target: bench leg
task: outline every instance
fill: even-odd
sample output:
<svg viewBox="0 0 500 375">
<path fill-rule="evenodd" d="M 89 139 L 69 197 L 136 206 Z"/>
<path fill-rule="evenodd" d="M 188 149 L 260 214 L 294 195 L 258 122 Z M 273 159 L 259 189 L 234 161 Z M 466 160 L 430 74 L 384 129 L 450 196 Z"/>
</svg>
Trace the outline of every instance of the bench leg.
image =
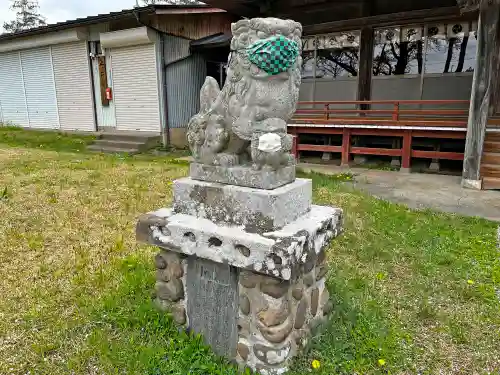
<svg viewBox="0 0 500 375">
<path fill-rule="evenodd" d="M 322 159 L 324 161 L 330 161 L 331 159 L 331 153 L 329 152 L 323 152 Z M 331 137 L 328 135 L 326 135 L 324 141 L 324 145 L 329 146 L 331 143 Z"/>
<path fill-rule="evenodd" d="M 392 157 L 391 163 L 391 167 L 399 168 L 401 165 L 400 157 Z M 401 142 L 400 138 L 395 138 L 397 139 L 394 139 L 392 147 L 394 149 L 401 149 Z"/>
<path fill-rule="evenodd" d="M 351 144 L 351 130 L 348 128 L 344 128 L 343 131 L 342 144 L 341 165 L 341 166 L 346 167 L 350 166 L 349 165 L 350 152 Z"/>
<path fill-rule="evenodd" d="M 429 170 L 433 172 L 439 172 L 440 170 L 440 163 L 439 159 L 432 159 L 431 164 L 430 162 Z M 438 143 L 435 147 L 435 151 L 440 151 L 440 146 Z"/>
<path fill-rule="evenodd" d="M 402 165 L 400 169 L 401 172 L 408 173 L 410 172 L 411 164 L 411 150 L 412 136 L 411 131 L 407 130 L 405 133 L 403 137 L 402 158 Z"/>
</svg>

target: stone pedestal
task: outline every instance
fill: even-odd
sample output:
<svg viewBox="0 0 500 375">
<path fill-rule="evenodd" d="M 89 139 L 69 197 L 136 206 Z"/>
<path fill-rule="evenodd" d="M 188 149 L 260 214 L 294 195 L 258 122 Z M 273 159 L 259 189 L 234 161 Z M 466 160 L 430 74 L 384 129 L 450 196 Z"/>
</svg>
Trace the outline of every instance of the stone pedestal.
<svg viewBox="0 0 500 375">
<path fill-rule="evenodd" d="M 221 89 L 213 78 L 208 77 L 200 92 L 200 112 L 189 121 L 187 135 L 194 160 L 190 168 L 190 178 L 177 179 L 173 186 L 173 206 L 143 215 L 137 225 L 137 239 L 161 248 L 156 258 L 156 300 L 160 308 L 170 312 L 177 323 L 203 336 L 216 353 L 232 360 L 240 366 L 271 375 L 284 374 L 292 359 L 306 343 L 312 328 L 320 323 L 331 308 L 325 282 L 327 271 L 325 250 L 342 229 L 342 210 L 335 208 L 312 205 L 312 185 L 310 180 L 296 179 L 295 160 L 291 152 L 294 138 L 287 133 L 287 124 L 296 107 L 300 85 L 301 25 L 293 21 L 274 18 L 257 18 L 250 20 L 241 20 L 232 25 L 231 50 L 236 51 L 254 51 L 250 53 L 232 53 L 228 66 L 226 85 Z M 268 50 L 272 51 L 273 61 L 268 61 Z"/>
<path fill-rule="evenodd" d="M 207 343 L 220 355 L 236 361 L 242 368 L 249 367 L 264 374 L 279 374 L 286 370 L 290 361 L 306 343 L 312 326 L 319 324 L 331 309 L 328 291 L 324 285 L 327 271 L 325 250 L 331 240 L 340 234 L 342 229 L 342 211 L 336 208 L 311 205 L 312 187 L 310 180 L 301 179 L 272 190 L 258 189 L 183 178 L 174 182 L 173 207 L 142 215 L 137 225 L 137 240 L 158 246 L 160 250 L 155 259 L 156 269 L 156 301 L 161 308 L 170 312 L 177 323 L 203 335 Z"/>
</svg>

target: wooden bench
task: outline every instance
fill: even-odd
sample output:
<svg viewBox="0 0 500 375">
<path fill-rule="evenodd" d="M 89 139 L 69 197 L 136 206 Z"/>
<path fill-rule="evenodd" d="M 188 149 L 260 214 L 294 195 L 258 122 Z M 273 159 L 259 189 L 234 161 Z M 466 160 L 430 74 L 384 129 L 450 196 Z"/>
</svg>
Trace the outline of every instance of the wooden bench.
<svg viewBox="0 0 500 375">
<path fill-rule="evenodd" d="M 411 158 L 463 160 L 464 156 L 462 152 L 456 152 L 413 150 L 412 145 L 415 138 L 438 139 L 455 139 L 464 140 L 466 136 L 469 100 L 401 100 L 399 101 L 339 101 L 317 102 L 300 102 L 293 118 L 288 127 L 289 133 L 295 135 L 294 152 L 297 157 L 301 151 L 316 151 L 341 154 L 341 165 L 347 165 L 351 155 L 382 155 L 396 157 L 401 157 L 401 166 L 405 169 L 410 168 Z M 398 137 L 402 140 L 400 148 L 361 147 L 353 146 L 351 140 L 355 136 L 386 137 Z M 339 135 L 343 138 L 340 146 L 309 144 L 300 143 L 300 134 Z"/>
</svg>

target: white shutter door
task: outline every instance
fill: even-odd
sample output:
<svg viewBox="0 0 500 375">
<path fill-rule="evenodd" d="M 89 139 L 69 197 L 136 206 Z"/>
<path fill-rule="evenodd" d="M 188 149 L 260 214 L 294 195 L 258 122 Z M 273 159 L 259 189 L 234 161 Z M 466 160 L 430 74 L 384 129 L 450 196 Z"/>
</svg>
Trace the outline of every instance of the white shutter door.
<svg viewBox="0 0 500 375">
<path fill-rule="evenodd" d="M 117 130 L 145 131 L 160 132 L 160 124 L 158 90 L 158 82 L 156 64 L 155 48 L 154 44 L 148 44 L 136 46 L 116 48 L 111 49 L 113 89 L 113 93 L 116 115 Z"/>
<path fill-rule="evenodd" d="M 54 80 L 51 57 L 50 47 L 39 48 L 21 51 L 22 73 L 23 74 L 30 126 L 34 128 L 58 129 L 59 125 Z"/>
<path fill-rule="evenodd" d="M 21 64 L 20 57 L 18 52 L 0 53 L 0 110 L 1 114 L 0 121 L 18 126 L 29 127 L 29 122 L 24 93 L 23 80 L 21 69 Z"/>
<path fill-rule="evenodd" d="M 52 55 L 57 101 L 57 106 L 59 113 L 60 126 L 62 130 L 70 130 L 95 131 L 92 90 L 87 42 L 77 42 L 75 43 L 67 43 L 52 46 Z"/>
</svg>

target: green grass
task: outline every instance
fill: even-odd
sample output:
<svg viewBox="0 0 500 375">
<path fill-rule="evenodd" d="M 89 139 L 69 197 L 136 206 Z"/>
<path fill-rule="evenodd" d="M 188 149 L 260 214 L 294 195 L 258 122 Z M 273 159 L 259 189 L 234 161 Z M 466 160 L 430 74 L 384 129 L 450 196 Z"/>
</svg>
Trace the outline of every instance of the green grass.
<svg viewBox="0 0 500 375">
<path fill-rule="evenodd" d="M 85 151 L 87 145 L 91 144 L 95 139 L 95 137 L 91 135 L 76 134 L 59 132 L 58 131 L 26 130 L 22 128 L 13 126 L 2 126 L 0 123 L 0 143 L 14 147 L 25 147 L 58 151 L 66 151 L 81 152 Z"/>
<path fill-rule="evenodd" d="M 169 182 L 187 173 L 187 168 L 166 158 L 142 157 L 128 158 L 7 146 L 1 137 L 0 145 L 0 270 L 0 374 L 237 374 L 233 367 L 216 357 L 195 337 L 178 332 L 170 317 L 157 311 L 150 300 L 154 282 L 153 248 L 136 244 L 133 228 L 139 214 L 170 204 L 172 191 Z M 313 174 L 315 203 L 342 207 L 346 214 L 346 233 L 332 245 L 328 253 L 329 266 L 328 285 L 335 307 L 325 331 L 314 338 L 307 350 L 294 364 L 291 375 L 310 373 L 310 362 L 315 358 L 322 364 L 315 374 L 498 374 L 500 370 L 500 262 L 495 240 L 496 224 L 483 220 L 427 211 L 416 211 L 367 196 L 344 185 L 349 176 L 329 177 Z"/>
</svg>

